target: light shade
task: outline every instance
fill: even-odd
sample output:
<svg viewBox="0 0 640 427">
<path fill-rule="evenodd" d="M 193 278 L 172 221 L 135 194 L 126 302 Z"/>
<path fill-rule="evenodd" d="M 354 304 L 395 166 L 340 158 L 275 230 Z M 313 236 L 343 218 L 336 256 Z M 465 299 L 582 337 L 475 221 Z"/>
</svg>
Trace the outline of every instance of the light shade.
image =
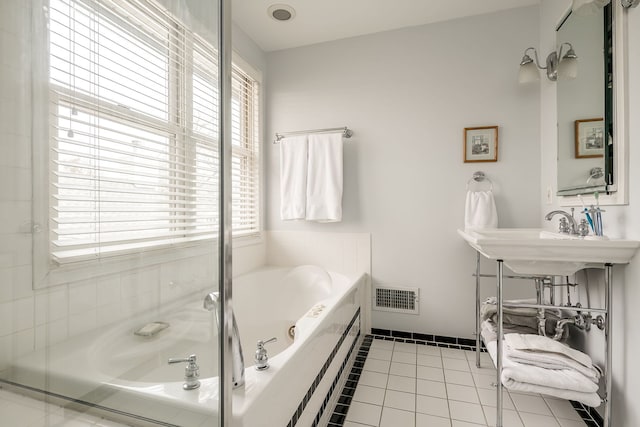
<svg viewBox="0 0 640 427">
<path fill-rule="evenodd" d="M 572 57 L 566 58 L 565 56 L 560 62 L 558 66 L 558 77 L 562 79 L 574 79 L 577 77 L 578 69 L 577 57 Z"/>
<path fill-rule="evenodd" d="M 567 45 L 570 49 L 562 56 L 557 67 L 557 72 L 558 78 L 565 79 L 575 79 L 577 75 L 578 71 L 577 56 L 571 44 L 571 43 L 566 42 L 561 45 L 560 54 L 562 54 L 562 48 Z"/>
<path fill-rule="evenodd" d="M 538 68 L 535 63 L 532 61 L 527 63 L 521 64 L 518 75 L 518 83 L 529 83 L 539 81 L 540 77 L 539 73 Z"/>
</svg>

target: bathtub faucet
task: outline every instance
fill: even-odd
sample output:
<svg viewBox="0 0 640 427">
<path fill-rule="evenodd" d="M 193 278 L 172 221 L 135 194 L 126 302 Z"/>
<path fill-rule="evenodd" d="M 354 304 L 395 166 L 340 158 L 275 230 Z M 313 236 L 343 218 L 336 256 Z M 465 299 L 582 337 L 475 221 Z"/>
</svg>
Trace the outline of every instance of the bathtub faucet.
<svg viewBox="0 0 640 427">
<path fill-rule="evenodd" d="M 254 357 L 255 369 L 260 371 L 265 370 L 269 368 L 268 358 L 268 354 L 264 346 L 266 344 L 277 341 L 276 336 L 267 340 L 257 340 L 257 348 Z"/>
<path fill-rule="evenodd" d="M 185 369 L 185 381 L 183 385 L 183 390 L 192 390 L 196 389 L 200 387 L 199 374 L 199 367 L 196 362 L 197 358 L 196 354 L 193 354 L 186 358 L 169 358 L 167 363 L 172 364 L 184 362 L 188 363 Z"/>
<path fill-rule="evenodd" d="M 244 383 L 244 363 L 243 354 L 238 331 L 235 315 L 232 315 L 232 333 L 231 340 L 232 362 L 232 380 L 234 388 L 241 387 Z M 219 301 L 219 292 L 211 292 L 204 298 L 204 307 L 206 310 L 215 312 L 217 322 L 220 326 L 220 317 L 219 312 L 220 308 Z"/>
</svg>

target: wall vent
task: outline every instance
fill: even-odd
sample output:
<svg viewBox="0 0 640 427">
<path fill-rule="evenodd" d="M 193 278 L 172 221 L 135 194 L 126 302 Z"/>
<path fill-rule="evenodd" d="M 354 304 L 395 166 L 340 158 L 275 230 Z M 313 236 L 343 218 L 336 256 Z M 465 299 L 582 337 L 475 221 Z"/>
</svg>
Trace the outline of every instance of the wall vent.
<svg viewBox="0 0 640 427">
<path fill-rule="evenodd" d="M 373 309 L 381 311 L 396 312 L 408 314 L 419 314 L 419 288 L 377 287 L 374 294 Z"/>
</svg>

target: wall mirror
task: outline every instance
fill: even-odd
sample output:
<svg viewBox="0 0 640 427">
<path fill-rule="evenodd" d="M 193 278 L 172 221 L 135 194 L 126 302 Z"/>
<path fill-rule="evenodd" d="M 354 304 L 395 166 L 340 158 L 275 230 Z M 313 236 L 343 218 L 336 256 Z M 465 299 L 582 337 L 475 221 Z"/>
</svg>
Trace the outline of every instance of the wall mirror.
<svg viewBox="0 0 640 427">
<path fill-rule="evenodd" d="M 606 95 L 608 83 L 612 76 L 610 72 L 605 72 L 605 64 L 610 63 L 611 50 L 607 46 L 610 41 L 610 11 L 603 8 L 593 14 L 585 15 L 570 13 L 557 30 L 556 36 L 557 44 L 566 42 L 571 43 L 578 56 L 578 73 L 575 79 L 559 79 L 557 83 L 558 167 L 558 195 L 567 195 L 598 192 L 604 192 L 607 185 L 613 184 L 608 180 L 612 172 L 608 160 L 611 156 L 613 147 L 609 132 L 605 130 L 611 122 L 611 109 L 606 108 Z M 606 8 L 610 9 L 610 3 Z"/>
<path fill-rule="evenodd" d="M 574 79 L 557 81 L 558 163 L 558 196 L 591 195 L 596 191 L 606 194 L 608 204 L 626 204 L 626 190 L 624 97 L 625 77 L 623 70 L 624 12 L 619 2 L 613 1 L 593 14 L 583 15 L 569 12 L 557 28 L 556 39 L 558 45 L 564 42 L 571 43 L 578 57 L 578 76 Z M 563 197 L 562 204 L 568 205 L 579 204 L 575 197 Z"/>
</svg>

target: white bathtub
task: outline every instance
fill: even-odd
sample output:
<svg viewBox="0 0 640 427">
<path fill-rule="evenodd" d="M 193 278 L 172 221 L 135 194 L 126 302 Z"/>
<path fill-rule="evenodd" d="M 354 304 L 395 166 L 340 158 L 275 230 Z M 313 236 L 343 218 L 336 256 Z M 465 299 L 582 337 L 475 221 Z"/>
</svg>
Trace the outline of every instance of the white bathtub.
<svg viewBox="0 0 640 427">
<path fill-rule="evenodd" d="M 233 303 L 245 359 L 245 386 L 234 390 L 233 397 L 234 426 L 256 427 L 263 426 L 275 427 L 288 425 L 311 426 L 326 403 L 326 397 L 359 333 L 359 308 L 365 277 L 349 278 L 312 266 L 302 266 L 291 269 L 268 268 L 235 278 L 233 283 Z M 142 317 L 97 333 L 88 333 L 21 358 L 10 371 L 10 381 L 37 389 L 46 389 L 50 394 L 70 397 L 93 404 L 103 409 L 136 414 L 141 424 L 178 425 L 188 427 L 211 424 L 218 407 L 217 340 L 214 315 L 202 308 L 204 292 L 156 316 L 154 320 L 170 323 L 169 327 L 151 338 L 136 336 L 132 332 L 140 327 Z M 183 391 L 184 364 L 167 365 L 168 357 L 185 357 L 191 354 L 198 355 L 201 386 L 195 390 Z M 258 372 L 252 367 L 256 340 L 277 337 L 277 342 L 268 344 L 270 369 Z M 290 338 L 288 329 L 295 324 L 295 339 Z"/>
</svg>

